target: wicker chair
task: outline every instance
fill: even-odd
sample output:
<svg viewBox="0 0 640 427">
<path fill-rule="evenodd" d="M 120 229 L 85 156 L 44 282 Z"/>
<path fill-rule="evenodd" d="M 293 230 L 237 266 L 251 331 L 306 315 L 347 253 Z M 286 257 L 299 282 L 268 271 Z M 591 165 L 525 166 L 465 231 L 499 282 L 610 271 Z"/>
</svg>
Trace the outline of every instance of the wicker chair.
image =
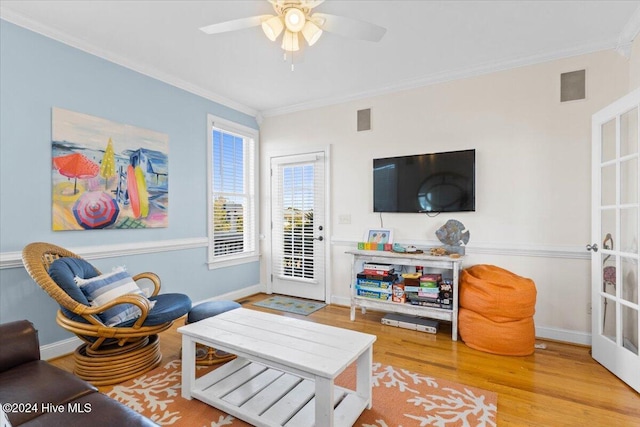
<svg viewBox="0 0 640 427">
<path fill-rule="evenodd" d="M 159 277 L 153 273 L 141 273 L 132 277 L 137 282 L 147 278 L 154 286 L 149 298 L 134 294 L 123 295 L 101 306 L 92 307 L 72 280 L 76 276 L 86 279 L 102 274 L 97 269 L 74 253 L 53 244 L 39 242 L 29 244 L 23 249 L 22 258 L 25 268 L 34 281 L 60 305 L 55 321 L 63 328 L 78 336 L 84 343 L 75 350 L 75 375 L 96 385 L 106 385 L 119 383 L 135 377 L 158 366 L 162 360 L 157 334 L 171 327 L 173 321 L 187 314 L 191 307 L 191 300 L 184 294 L 159 294 L 161 285 Z M 140 309 L 141 315 L 133 320 L 112 326 L 105 325 L 98 315 L 108 309 L 123 303 L 133 304 Z M 49 273 L 51 265 L 58 259 L 71 258 L 57 263 L 56 268 L 62 262 L 70 265 L 64 281 L 57 277 L 57 283 Z M 152 309 L 150 301 L 155 301 Z"/>
</svg>

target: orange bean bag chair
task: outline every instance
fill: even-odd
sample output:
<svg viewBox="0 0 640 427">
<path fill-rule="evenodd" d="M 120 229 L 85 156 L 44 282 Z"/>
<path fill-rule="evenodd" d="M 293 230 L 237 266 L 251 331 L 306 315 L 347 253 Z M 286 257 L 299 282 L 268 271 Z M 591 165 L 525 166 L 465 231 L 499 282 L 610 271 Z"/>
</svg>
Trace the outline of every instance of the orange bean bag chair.
<svg viewBox="0 0 640 427">
<path fill-rule="evenodd" d="M 468 309 L 459 308 L 459 334 L 466 345 L 474 349 L 494 354 L 513 356 L 525 356 L 535 353 L 535 326 L 532 316 L 523 319 L 509 322 L 494 322 Z"/>
<path fill-rule="evenodd" d="M 504 322 L 534 316 L 537 292 L 533 280 L 519 276 L 509 271 L 493 265 L 476 265 L 462 271 L 460 276 L 459 303 L 460 307 L 466 308 L 482 315 L 487 318 L 496 322 Z"/>
<path fill-rule="evenodd" d="M 462 271 L 460 277 L 459 300 L 459 316 L 458 320 L 460 336 L 469 347 L 494 354 L 520 356 L 532 354 L 535 349 L 535 327 L 533 318 L 537 294 L 534 282 L 530 279 L 522 277 L 499 267 L 491 265 L 476 265 Z"/>
</svg>

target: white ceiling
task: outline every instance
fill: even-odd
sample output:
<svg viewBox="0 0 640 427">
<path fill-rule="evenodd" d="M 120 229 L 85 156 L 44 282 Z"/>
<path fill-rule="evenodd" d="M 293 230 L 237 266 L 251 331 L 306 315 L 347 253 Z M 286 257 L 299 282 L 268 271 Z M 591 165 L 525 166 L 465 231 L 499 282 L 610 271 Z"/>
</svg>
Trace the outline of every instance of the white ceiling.
<svg viewBox="0 0 640 427">
<path fill-rule="evenodd" d="M 378 43 L 347 39 L 325 32 L 316 45 L 306 48 L 302 56 L 294 56 L 295 71 L 291 72 L 291 61 L 284 62 L 279 43 L 270 42 L 258 27 L 216 35 L 205 35 L 198 28 L 209 24 L 256 15 L 274 13 L 267 0 L 236 1 L 140 1 L 115 0 L 105 1 L 22 1 L 0 0 L 0 17 L 151 76 L 253 115 L 275 115 L 413 87 L 605 49 L 617 49 L 623 53 L 640 29 L 640 1 L 354 1 L 328 0 L 313 10 L 371 22 L 387 28 L 385 37 Z"/>
</svg>

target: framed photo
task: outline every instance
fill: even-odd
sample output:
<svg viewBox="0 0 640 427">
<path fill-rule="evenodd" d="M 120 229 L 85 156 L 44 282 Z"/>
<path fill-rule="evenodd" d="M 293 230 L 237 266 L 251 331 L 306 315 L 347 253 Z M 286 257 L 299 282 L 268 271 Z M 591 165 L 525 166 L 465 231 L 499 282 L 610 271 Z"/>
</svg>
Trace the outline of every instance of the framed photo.
<svg viewBox="0 0 640 427">
<path fill-rule="evenodd" d="M 368 229 L 364 237 L 364 241 L 367 243 L 386 244 L 393 244 L 393 230 L 389 229 Z"/>
</svg>

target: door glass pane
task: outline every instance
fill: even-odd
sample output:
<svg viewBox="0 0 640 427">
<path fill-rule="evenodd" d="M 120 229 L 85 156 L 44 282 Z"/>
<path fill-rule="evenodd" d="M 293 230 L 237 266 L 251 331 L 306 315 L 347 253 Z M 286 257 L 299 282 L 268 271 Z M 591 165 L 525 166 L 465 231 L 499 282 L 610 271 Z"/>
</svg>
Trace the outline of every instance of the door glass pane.
<svg viewBox="0 0 640 427">
<path fill-rule="evenodd" d="M 622 345 L 626 349 L 637 355 L 638 353 L 638 311 L 629 307 L 623 306 L 622 309 L 622 336 L 623 340 Z"/>
<path fill-rule="evenodd" d="M 616 269 L 616 255 L 604 254 L 601 255 L 602 259 L 602 282 L 603 284 L 602 291 L 610 295 L 615 296 L 616 294 L 616 284 L 617 280 Z"/>
<path fill-rule="evenodd" d="M 602 304 L 601 311 L 603 317 L 602 328 L 602 335 L 616 343 L 616 303 L 608 298 L 601 297 Z"/>
<path fill-rule="evenodd" d="M 638 265 L 636 260 L 625 257 L 621 257 L 621 262 L 622 274 L 621 279 L 622 283 L 621 296 L 624 300 L 628 301 L 634 304 L 638 304 Z"/>
<path fill-rule="evenodd" d="M 632 158 L 632 159 L 621 162 L 621 184 L 621 204 L 634 203 L 638 202 L 638 162 L 637 157 Z"/>
<path fill-rule="evenodd" d="M 625 156 L 631 154 L 638 153 L 638 108 L 634 108 L 634 109 L 622 115 L 620 119 L 621 131 L 621 156 Z"/>
<path fill-rule="evenodd" d="M 602 125 L 601 156 L 602 163 L 616 158 L 616 132 L 615 119 L 614 119 Z"/>
<path fill-rule="evenodd" d="M 623 252 L 632 253 L 638 253 L 638 207 L 632 207 L 630 208 L 621 208 L 620 213 L 621 237 L 621 241 L 618 249 Z"/>
<path fill-rule="evenodd" d="M 314 279 L 314 217 L 313 213 L 314 201 L 314 165 L 303 165 L 283 168 L 282 174 L 283 218 L 283 276 Z"/>
<path fill-rule="evenodd" d="M 615 163 L 601 168 L 601 205 L 604 206 L 610 205 L 614 205 L 616 200 L 616 174 Z"/>
<path fill-rule="evenodd" d="M 601 211 L 601 236 L 599 245 L 603 249 L 614 249 L 612 236 L 615 236 L 616 226 L 616 209 L 605 209 Z"/>
</svg>

